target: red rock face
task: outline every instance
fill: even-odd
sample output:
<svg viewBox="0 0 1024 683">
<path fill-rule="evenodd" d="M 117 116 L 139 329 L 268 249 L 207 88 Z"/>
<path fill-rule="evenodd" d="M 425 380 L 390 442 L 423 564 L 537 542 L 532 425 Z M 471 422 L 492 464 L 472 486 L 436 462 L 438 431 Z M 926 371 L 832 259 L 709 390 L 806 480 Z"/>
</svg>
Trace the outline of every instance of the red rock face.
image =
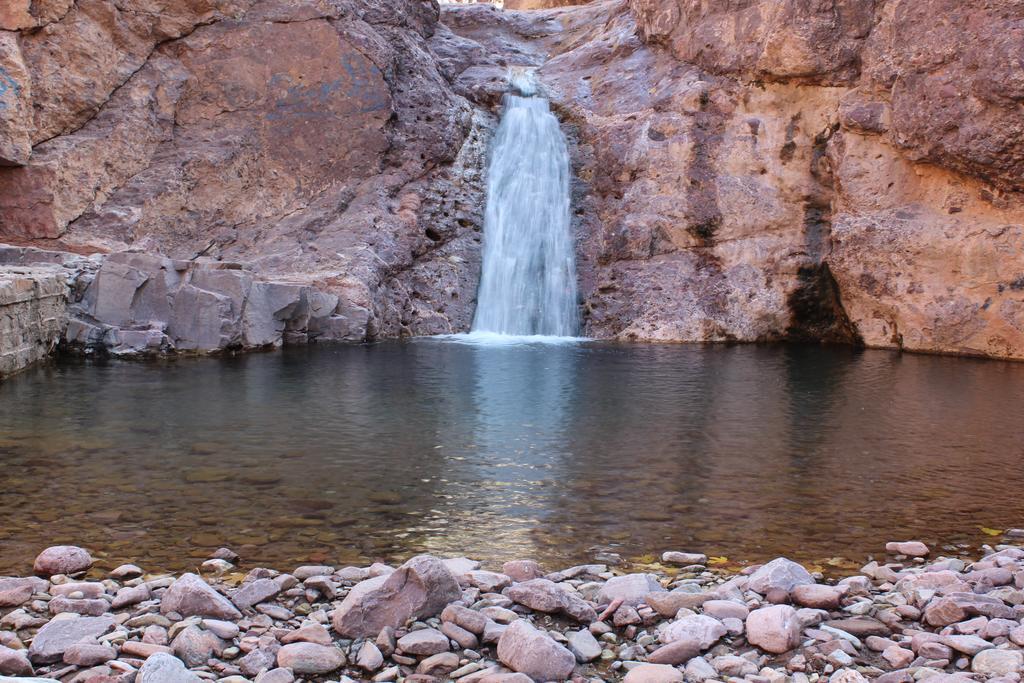
<svg viewBox="0 0 1024 683">
<path fill-rule="evenodd" d="M 18 76 L 18 87 L 0 91 L 0 106 L 18 115 L 0 119 L 0 159 L 20 166 L 0 170 L 0 238 L 83 252 L 138 248 L 177 258 L 213 257 L 248 262 L 260 276 L 304 282 L 341 296 L 354 318 L 366 320 L 364 336 L 454 331 L 468 327 L 479 259 L 478 215 L 482 212 L 482 165 L 488 116 L 473 116 L 471 106 L 451 92 L 424 43 L 437 25 L 437 6 L 428 1 L 260 2 L 249 0 L 176 0 L 153 12 L 147 1 L 82 0 L 64 11 L 3 20 L 33 25 L 8 44 L 11 35 L 0 31 L 0 67 Z"/>
<path fill-rule="evenodd" d="M 681 341 L 788 338 L 841 340 L 923 351 L 1024 358 L 1024 283 L 1021 261 L 1021 110 L 1014 56 L 1024 45 L 1018 31 L 1024 6 L 988 3 L 759 0 L 717 3 L 689 0 L 628 0 L 546 12 L 496 15 L 479 8 L 454 8 L 445 17 L 454 30 L 480 44 L 485 54 L 458 76 L 455 87 L 480 103 L 495 103 L 502 61 L 536 65 L 575 143 L 578 260 L 588 333 L 594 336 Z"/>
</svg>

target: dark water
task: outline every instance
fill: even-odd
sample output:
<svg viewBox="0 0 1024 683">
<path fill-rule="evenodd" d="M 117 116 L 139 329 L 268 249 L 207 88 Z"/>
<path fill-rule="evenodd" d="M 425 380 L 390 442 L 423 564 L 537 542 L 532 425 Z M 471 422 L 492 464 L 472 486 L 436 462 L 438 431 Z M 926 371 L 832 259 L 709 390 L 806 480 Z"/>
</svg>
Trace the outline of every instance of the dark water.
<svg viewBox="0 0 1024 683">
<path fill-rule="evenodd" d="M 795 346 L 724 347 L 600 345 L 483 347 L 426 340 L 365 346 L 321 346 L 227 359 L 184 360 L 170 363 L 61 364 L 29 371 L 0 385 L 0 572 L 26 572 L 39 548 L 69 541 L 92 548 L 105 566 L 132 559 L 150 569 L 185 569 L 224 543 L 241 552 L 246 563 L 287 567 L 305 561 L 351 562 L 403 558 L 420 551 L 497 560 L 528 556 L 557 567 L 592 558 L 596 549 L 610 549 L 630 558 L 673 548 L 752 562 L 782 553 L 806 561 L 862 562 L 888 540 L 913 538 L 972 546 L 995 540 L 980 529 L 1024 526 L 1024 364 Z"/>
</svg>

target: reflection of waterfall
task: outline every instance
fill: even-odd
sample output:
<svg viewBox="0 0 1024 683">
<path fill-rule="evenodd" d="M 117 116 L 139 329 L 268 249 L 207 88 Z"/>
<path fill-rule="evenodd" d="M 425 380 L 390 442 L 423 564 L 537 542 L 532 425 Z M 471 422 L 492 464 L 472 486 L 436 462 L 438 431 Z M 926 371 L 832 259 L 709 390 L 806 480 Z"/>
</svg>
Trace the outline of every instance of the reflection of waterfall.
<svg viewBox="0 0 1024 683">
<path fill-rule="evenodd" d="M 536 96 L 536 83 L 532 72 L 519 70 L 510 74 L 510 84 L 519 94 L 507 93 L 504 101 L 505 111 L 495 136 L 488 173 L 488 197 L 485 217 L 483 267 L 472 331 L 514 335 L 574 336 L 579 328 L 574 250 L 570 228 L 569 157 L 565 139 L 546 99 Z"/>
</svg>

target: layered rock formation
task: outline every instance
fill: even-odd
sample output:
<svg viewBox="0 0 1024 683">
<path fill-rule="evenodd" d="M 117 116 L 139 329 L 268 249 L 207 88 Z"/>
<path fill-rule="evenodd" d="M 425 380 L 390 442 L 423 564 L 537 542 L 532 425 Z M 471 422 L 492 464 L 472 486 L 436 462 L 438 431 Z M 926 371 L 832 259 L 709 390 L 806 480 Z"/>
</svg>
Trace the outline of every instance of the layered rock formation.
<svg viewBox="0 0 1024 683">
<path fill-rule="evenodd" d="M 802 3 L 789 0 L 754 0 L 722 6 L 690 0 L 634 0 L 543 12 L 504 14 L 483 6 L 446 9 L 445 22 L 476 46 L 473 64 L 457 65 L 456 89 L 479 103 L 495 103 L 505 63 L 535 65 L 575 139 L 577 236 L 587 331 L 594 336 L 675 341 L 798 339 L 841 340 L 914 350 L 1024 358 L 1024 301 L 1022 245 L 1021 101 L 1014 58 L 1024 47 L 1021 7 L 975 3 L 846 2 Z M 938 24 L 924 17 L 949 18 Z"/>
<path fill-rule="evenodd" d="M 56 348 L 67 320 L 67 286 L 62 273 L 54 269 L 11 267 L 0 267 L 0 378 L 18 371 L 46 357 Z"/>
<path fill-rule="evenodd" d="M 347 322 L 314 329 L 313 337 L 354 339 L 461 331 L 470 324 L 478 275 L 485 156 L 509 65 L 534 65 L 573 142 L 575 226 L 585 332 L 593 337 L 671 341 L 831 340 L 913 350 L 1024 358 L 1024 84 L 1021 80 L 1024 8 L 1017 3 L 887 0 L 746 0 L 722 4 L 688 0 L 610 0 L 562 9 L 515 12 L 484 5 L 444 6 L 425 0 L 178 0 L 155 12 L 146 0 L 49 0 L 5 6 L 0 23 L 0 161 L 0 240 L 89 253 L 140 250 L 177 263 L 243 262 L 255 281 L 305 288 L 337 306 L 325 315 Z M 306 322 L 284 322 L 302 338 L 311 336 Z M 131 330 L 150 329 L 147 321 L 132 319 Z"/>
<path fill-rule="evenodd" d="M 480 171 L 489 121 L 450 91 L 425 45 L 437 22 L 437 5 L 427 1 L 306 0 L 298 3 L 248 0 L 181 0 L 155 10 L 145 1 L 88 0 L 56 8 L 39 2 L 4 14 L 0 44 L 0 75 L 8 80 L 0 93 L 7 115 L 0 126 L 0 157 L 19 166 L 0 170 L 0 238 L 89 253 L 137 249 L 181 261 L 203 257 L 247 263 L 264 278 L 305 284 L 342 301 L 363 328 L 340 337 L 448 332 L 468 325 L 478 262 L 478 217 L 483 205 Z"/>
</svg>

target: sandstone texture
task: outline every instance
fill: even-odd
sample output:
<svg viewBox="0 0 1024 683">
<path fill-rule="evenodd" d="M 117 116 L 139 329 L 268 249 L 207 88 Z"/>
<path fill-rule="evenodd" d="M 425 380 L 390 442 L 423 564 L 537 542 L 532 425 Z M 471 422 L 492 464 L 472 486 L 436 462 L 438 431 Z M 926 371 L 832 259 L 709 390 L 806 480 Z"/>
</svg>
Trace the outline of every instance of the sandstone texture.
<svg viewBox="0 0 1024 683">
<path fill-rule="evenodd" d="M 1022 202 L 1020 68 L 1022 8 L 1016 3 L 963 2 L 750 0 L 731 4 L 689 0 L 609 0 L 573 8 L 518 13 L 481 6 L 445 7 L 443 21 L 463 40 L 472 59 L 448 60 L 457 91 L 478 103 L 497 104 L 506 64 L 534 66 L 572 138 L 576 181 L 574 198 L 581 290 L 587 333 L 597 337 L 673 341 L 798 339 L 836 341 L 931 352 L 1024 358 L 1022 262 Z"/>
</svg>

